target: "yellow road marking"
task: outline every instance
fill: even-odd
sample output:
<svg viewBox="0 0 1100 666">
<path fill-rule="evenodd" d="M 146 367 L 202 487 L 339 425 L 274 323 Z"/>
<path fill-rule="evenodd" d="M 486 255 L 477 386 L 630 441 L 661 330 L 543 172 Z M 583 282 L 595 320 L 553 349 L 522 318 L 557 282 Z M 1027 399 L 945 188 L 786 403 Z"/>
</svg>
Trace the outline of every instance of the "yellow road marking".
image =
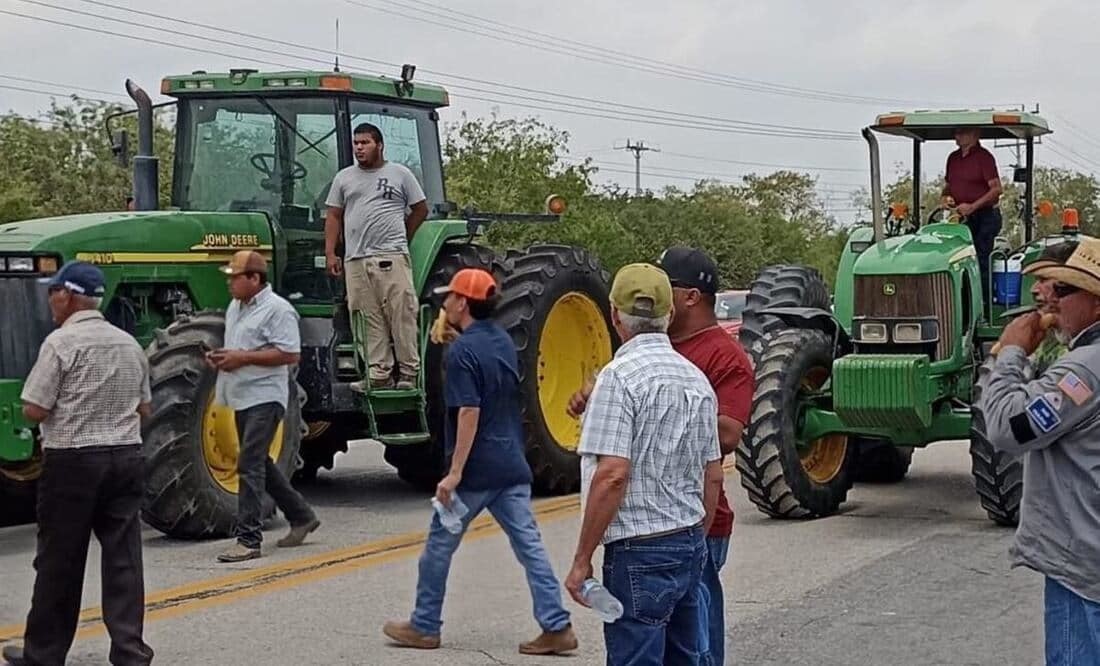
<svg viewBox="0 0 1100 666">
<path fill-rule="evenodd" d="M 265 566 L 213 579 L 187 584 L 148 594 L 145 601 L 147 621 L 175 617 L 206 608 L 227 604 L 258 595 L 325 579 L 416 555 L 426 540 L 426 532 L 411 532 L 393 537 L 326 552 L 317 555 Z M 534 511 L 536 517 L 546 521 L 563 518 L 575 514 L 579 508 L 579 496 L 573 496 L 537 501 Z M 76 638 L 85 638 L 104 634 L 106 628 L 102 621 L 102 607 L 93 607 L 81 611 Z M 501 529 L 489 515 L 483 515 L 471 523 L 463 542 L 500 534 Z M 0 643 L 22 637 L 26 625 L 0 626 Z"/>
<path fill-rule="evenodd" d="M 267 593 L 282 590 L 418 555 L 427 537 L 427 532 L 409 532 L 400 535 L 325 552 L 315 555 L 247 570 L 212 579 L 198 581 L 147 594 L 145 600 L 145 621 L 173 618 L 207 608 L 224 605 Z M 534 507 L 535 516 L 545 522 L 572 516 L 580 510 L 580 496 L 575 495 L 536 501 Z M 102 635 L 106 632 L 101 607 L 90 607 L 80 613 L 76 638 L 81 639 Z M 483 515 L 469 524 L 463 542 L 478 540 L 501 533 L 501 527 L 488 515 Z M 25 630 L 25 624 L 0 627 L 0 643 L 22 638 Z M 723 466 L 727 472 L 734 469 L 733 456 L 728 456 Z"/>
</svg>

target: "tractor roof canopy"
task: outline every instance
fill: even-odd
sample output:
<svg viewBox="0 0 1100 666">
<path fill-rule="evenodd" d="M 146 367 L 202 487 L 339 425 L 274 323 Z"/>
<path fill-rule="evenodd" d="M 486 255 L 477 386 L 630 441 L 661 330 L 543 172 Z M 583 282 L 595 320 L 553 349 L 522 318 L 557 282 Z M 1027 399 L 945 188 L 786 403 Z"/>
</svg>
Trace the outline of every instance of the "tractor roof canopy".
<svg viewBox="0 0 1100 666">
<path fill-rule="evenodd" d="M 977 110 L 920 110 L 909 112 L 894 112 L 878 115 L 871 129 L 878 132 L 927 141 L 952 140 L 955 129 L 962 127 L 978 128 L 982 139 L 1025 139 L 1038 137 L 1051 132 L 1047 121 L 1036 113 L 1014 110 L 981 109 Z"/>
<path fill-rule="evenodd" d="M 169 76 L 162 80 L 161 93 L 173 97 L 239 93 L 245 95 L 292 93 L 348 93 L 390 98 L 408 103 L 437 107 L 449 106 L 449 96 L 445 89 L 438 86 L 385 77 L 346 72 L 312 71 L 261 72 L 250 69 L 234 69 L 227 73 L 207 73 L 199 70 L 189 75 Z"/>
</svg>

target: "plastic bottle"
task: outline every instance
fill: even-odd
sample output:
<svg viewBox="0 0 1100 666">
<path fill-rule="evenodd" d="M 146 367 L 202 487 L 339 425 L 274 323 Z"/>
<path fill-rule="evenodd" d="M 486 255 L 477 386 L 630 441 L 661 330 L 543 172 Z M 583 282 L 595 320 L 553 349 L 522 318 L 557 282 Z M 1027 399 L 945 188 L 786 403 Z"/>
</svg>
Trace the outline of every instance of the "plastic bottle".
<svg viewBox="0 0 1100 666">
<path fill-rule="evenodd" d="M 581 586 L 581 594 L 585 600 L 605 623 L 613 623 L 623 615 L 623 606 L 600 582 L 593 578 L 587 578 Z"/>
<path fill-rule="evenodd" d="M 431 503 L 438 515 L 443 527 L 453 534 L 459 534 L 462 530 L 462 518 L 467 514 L 468 509 L 464 504 L 456 493 L 452 493 L 451 498 L 451 505 L 449 508 L 436 498 L 432 496 Z"/>
</svg>

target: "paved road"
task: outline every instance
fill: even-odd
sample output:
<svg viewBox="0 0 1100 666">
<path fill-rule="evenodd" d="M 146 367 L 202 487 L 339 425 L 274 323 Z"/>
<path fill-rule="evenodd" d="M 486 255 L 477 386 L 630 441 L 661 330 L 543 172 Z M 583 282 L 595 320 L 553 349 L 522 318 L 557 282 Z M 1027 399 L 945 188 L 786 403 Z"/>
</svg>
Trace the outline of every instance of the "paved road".
<svg viewBox="0 0 1100 666">
<path fill-rule="evenodd" d="M 515 651 L 518 643 L 537 634 L 521 569 L 514 562 L 506 539 L 485 517 L 456 554 L 444 612 L 443 650 L 429 653 L 390 647 L 379 631 L 384 619 L 406 617 L 412 600 L 417 558 L 430 510 L 427 497 L 406 487 L 381 460 L 379 448 L 365 442 L 338 460 L 336 468 L 305 489 L 325 523 L 302 548 L 283 550 L 269 548 L 286 527 L 275 521 L 266 535 L 265 558 L 236 566 L 213 561 L 225 542 L 175 543 L 150 530 L 145 535 L 148 596 L 147 637 L 163 664 L 421 664 L 442 662 L 450 666 L 497 664 L 603 664 L 601 625 L 592 614 L 569 601 L 582 647 L 567 660 L 524 657 Z M 1009 569 L 1005 555 L 1012 533 L 987 522 L 974 497 L 965 445 L 940 444 L 915 454 L 912 475 L 898 486 L 856 486 L 842 515 L 811 522 L 777 522 L 764 517 L 748 502 L 733 472 L 726 483 L 737 513 L 733 547 L 723 577 L 727 585 L 729 664 L 1041 664 L 1041 581 L 1036 573 Z M 33 578 L 34 527 L 26 525 L 0 529 L 0 643 L 20 637 Z M 537 500 L 539 519 L 556 570 L 562 576 L 570 560 L 579 522 L 576 496 Z M 83 599 L 86 611 L 69 664 L 104 664 L 108 642 L 98 615 L 98 567 L 94 545 Z"/>
</svg>

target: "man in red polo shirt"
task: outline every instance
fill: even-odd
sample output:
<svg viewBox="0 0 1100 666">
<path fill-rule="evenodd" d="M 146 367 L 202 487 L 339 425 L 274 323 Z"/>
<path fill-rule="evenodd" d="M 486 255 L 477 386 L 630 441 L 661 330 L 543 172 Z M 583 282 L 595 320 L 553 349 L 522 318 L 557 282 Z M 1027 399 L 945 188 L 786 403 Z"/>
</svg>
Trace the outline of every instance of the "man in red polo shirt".
<svg viewBox="0 0 1100 666">
<path fill-rule="evenodd" d="M 995 159 L 991 152 L 979 145 L 980 130 L 976 128 L 957 128 L 955 132 L 955 140 L 958 148 L 947 157 L 946 166 L 944 196 L 954 199 L 959 215 L 964 217 L 971 232 L 979 264 L 984 300 L 989 301 L 989 258 L 992 252 L 995 240 L 1002 227 L 1002 219 L 998 204 L 1002 189 Z"/>
<path fill-rule="evenodd" d="M 742 346 L 721 328 L 716 317 L 715 304 L 718 287 L 718 271 L 713 261 L 702 251 L 685 247 L 672 247 L 663 252 L 657 263 L 668 275 L 673 289 L 673 317 L 667 331 L 674 349 L 698 367 L 707 377 L 718 399 L 718 428 L 720 449 L 723 456 L 731 454 L 739 443 L 750 414 L 755 384 L 753 368 Z M 734 514 L 723 488 L 720 493 L 715 515 L 706 535 L 709 553 L 701 582 L 701 635 L 706 641 L 701 647 L 705 664 L 724 665 L 724 598 L 719 572 L 726 561 L 734 520 Z M 575 416 L 584 411 L 591 386 L 574 394 L 569 412 Z"/>
</svg>

